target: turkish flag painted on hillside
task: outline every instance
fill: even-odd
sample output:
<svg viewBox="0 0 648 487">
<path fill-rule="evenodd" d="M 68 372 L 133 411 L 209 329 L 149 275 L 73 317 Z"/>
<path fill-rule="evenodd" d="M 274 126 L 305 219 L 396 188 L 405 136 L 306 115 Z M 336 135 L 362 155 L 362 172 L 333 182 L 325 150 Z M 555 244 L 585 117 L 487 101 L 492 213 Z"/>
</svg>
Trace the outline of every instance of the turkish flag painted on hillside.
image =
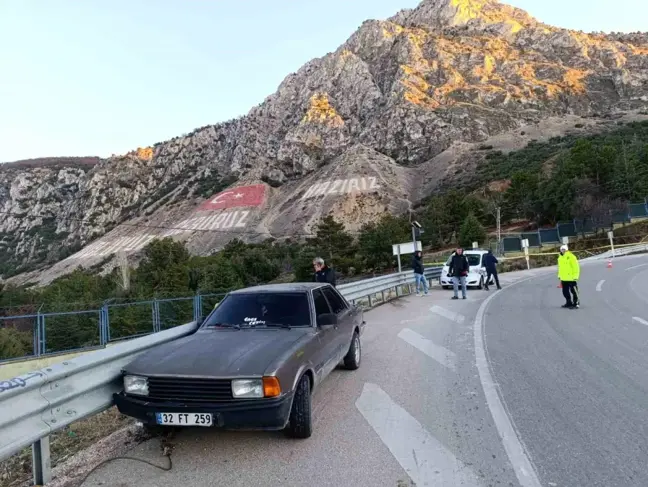
<svg viewBox="0 0 648 487">
<path fill-rule="evenodd" d="M 262 184 L 257 185 L 239 187 L 228 189 L 211 197 L 200 206 L 197 211 L 208 211 L 219 210 L 237 207 L 257 207 L 264 203 L 265 195 L 266 185 Z"/>
</svg>

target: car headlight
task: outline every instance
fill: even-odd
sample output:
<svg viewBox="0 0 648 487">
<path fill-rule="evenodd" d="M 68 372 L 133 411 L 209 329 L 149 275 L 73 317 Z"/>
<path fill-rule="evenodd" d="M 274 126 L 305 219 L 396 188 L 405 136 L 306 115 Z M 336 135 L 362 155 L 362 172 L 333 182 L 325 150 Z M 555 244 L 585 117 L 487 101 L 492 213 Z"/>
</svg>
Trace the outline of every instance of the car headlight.
<svg viewBox="0 0 648 487">
<path fill-rule="evenodd" d="M 147 377 L 132 375 L 125 375 L 123 380 L 124 384 L 124 391 L 128 394 L 142 395 L 146 396 L 149 394 L 148 381 Z"/>
<path fill-rule="evenodd" d="M 233 398 L 264 398 L 264 388 L 262 379 L 243 379 L 241 380 L 233 380 L 231 385 L 232 391 Z"/>
</svg>

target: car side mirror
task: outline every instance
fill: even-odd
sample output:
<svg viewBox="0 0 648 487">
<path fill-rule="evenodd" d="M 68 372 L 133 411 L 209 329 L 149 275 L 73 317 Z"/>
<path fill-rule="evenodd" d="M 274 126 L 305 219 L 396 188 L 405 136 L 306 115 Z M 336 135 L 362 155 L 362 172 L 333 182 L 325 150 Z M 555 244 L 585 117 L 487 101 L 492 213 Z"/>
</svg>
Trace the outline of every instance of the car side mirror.
<svg viewBox="0 0 648 487">
<path fill-rule="evenodd" d="M 336 326 L 338 323 L 338 319 L 336 314 L 330 313 L 326 313 L 324 314 L 320 314 L 317 318 L 317 325 L 322 328 L 325 327 Z"/>
</svg>

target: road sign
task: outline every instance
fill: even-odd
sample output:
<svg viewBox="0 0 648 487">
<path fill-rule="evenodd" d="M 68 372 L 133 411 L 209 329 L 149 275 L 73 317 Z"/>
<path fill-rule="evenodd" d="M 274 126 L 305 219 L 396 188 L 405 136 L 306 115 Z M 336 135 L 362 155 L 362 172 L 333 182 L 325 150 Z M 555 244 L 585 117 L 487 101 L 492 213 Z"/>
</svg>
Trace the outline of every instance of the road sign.
<svg viewBox="0 0 648 487">
<path fill-rule="evenodd" d="M 413 254 L 414 252 L 414 246 L 413 242 L 406 242 L 408 243 L 394 244 L 392 245 L 393 251 L 394 256 L 400 255 Z M 417 241 L 417 250 L 422 251 L 422 245 L 420 241 Z"/>
</svg>

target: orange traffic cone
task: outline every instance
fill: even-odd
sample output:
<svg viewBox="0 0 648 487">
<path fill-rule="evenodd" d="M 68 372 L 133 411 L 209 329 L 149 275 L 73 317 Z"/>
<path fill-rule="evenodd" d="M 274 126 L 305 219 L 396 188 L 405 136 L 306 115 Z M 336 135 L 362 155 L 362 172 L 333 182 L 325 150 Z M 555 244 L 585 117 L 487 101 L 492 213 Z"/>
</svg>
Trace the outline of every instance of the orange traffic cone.
<svg viewBox="0 0 648 487">
<path fill-rule="evenodd" d="M 613 260 L 609 259 L 607 264 L 607 268 L 609 269 L 612 268 L 612 261 Z"/>
</svg>

